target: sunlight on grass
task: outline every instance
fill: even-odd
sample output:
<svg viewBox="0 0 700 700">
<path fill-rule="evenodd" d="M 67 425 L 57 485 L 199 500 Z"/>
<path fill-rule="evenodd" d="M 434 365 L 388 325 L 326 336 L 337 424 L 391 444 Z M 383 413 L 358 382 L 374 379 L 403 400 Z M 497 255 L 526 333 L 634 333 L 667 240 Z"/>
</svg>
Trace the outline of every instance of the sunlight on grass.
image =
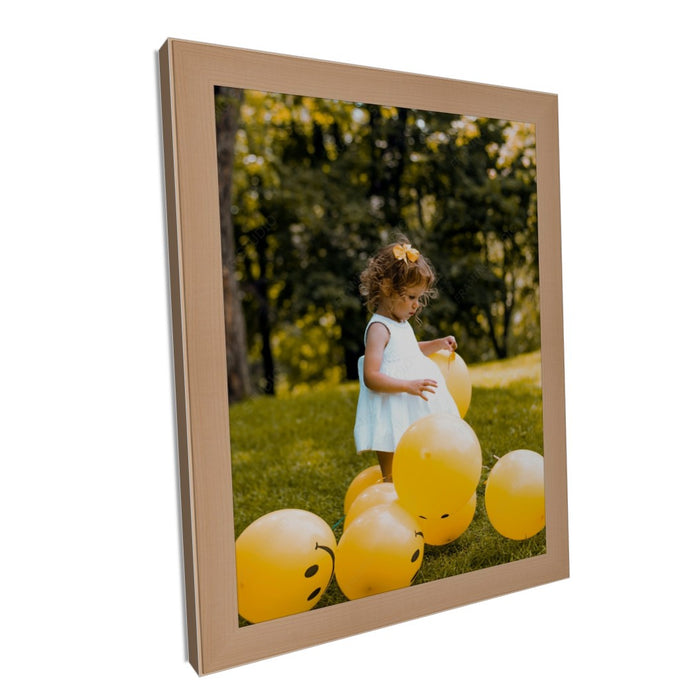
<svg viewBox="0 0 700 700">
<path fill-rule="evenodd" d="M 234 516 L 237 535 L 254 520 L 277 509 L 300 508 L 313 512 L 333 527 L 338 538 L 342 533 L 343 503 L 347 488 L 357 473 L 377 462 L 374 453 L 356 454 L 353 435 L 356 405 L 359 388 L 356 381 L 338 385 L 317 387 L 279 397 L 259 397 L 231 406 L 230 413 Z M 467 531 L 452 543 L 441 547 L 426 545 L 424 561 L 413 585 L 546 553 L 545 530 L 524 541 L 509 540 L 497 533 L 491 525 L 484 507 L 484 491 L 489 472 L 499 457 L 514 449 L 529 449 L 543 454 L 540 352 L 536 352 L 499 362 L 490 362 L 468 367 L 473 388 L 471 405 L 465 419 L 476 432 L 482 449 L 483 469 L 477 492 L 477 512 Z M 346 599 L 334 579 L 317 606 L 325 606 L 342 602 Z"/>
<path fill-rule="evenodd" d="M 541 351 L 537 351 L 506 360 L 469 365 L 469 372 L 472 385 L 486 388 L 505 387 L 522 381 L 541 388 Z"/>
</svg>

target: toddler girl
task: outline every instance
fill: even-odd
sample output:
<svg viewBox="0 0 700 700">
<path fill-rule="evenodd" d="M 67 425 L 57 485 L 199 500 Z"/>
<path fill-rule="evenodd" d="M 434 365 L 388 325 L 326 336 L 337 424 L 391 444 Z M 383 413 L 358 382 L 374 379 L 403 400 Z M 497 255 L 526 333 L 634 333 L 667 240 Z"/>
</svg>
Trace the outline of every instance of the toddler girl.
<svg viewBox="0 0 700 700">
<path fill-rule="evenodd" d="M 447 412 L 459 415 L 457 407 L 447 388 L 439 368 L 427 356 L 441 349 L 455 350 L 456 342 L 453 336 L 418 343 L 408 319 L 415 315 L 429 298 L 436 296 L 434 271 L 429 261 L 404 240 L 384 247 L 370 261 L 360 278 L 360 290 L 372 315 L 365 330 L 365 354 L 358 362 L 360 388 L 354 432 L 357 451 L 375 450 L 385 481 L 391 481 L 393 453 L 402 434 L 414 421 L 430 413 Z"/>
</svg>

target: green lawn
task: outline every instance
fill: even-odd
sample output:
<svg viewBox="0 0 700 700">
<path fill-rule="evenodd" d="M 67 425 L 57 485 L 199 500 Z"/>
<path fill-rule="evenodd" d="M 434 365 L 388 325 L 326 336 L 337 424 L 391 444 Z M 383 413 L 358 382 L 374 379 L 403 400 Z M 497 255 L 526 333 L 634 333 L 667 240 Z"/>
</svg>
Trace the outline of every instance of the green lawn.
<svg viewBox="0 0 700 700">
<path fill-rule="evenodd" d="M 353 430 L 358 388 L 357 381 L 308 391 L 296 396 L 260 397 L 232 406 L 230 413 L 234 512 L 236 533 L 261 516 L 277 509 L 298 508 L 313 512 L 334 528 L 338 539 L 342 533 L 343 501 L 348 485 L 361 470 L 376 463 L 375 453 L 355 454 Z M 530 449 L 543 454 L 540 356 L 538 352 L 503 361 L 469 366 L 473 389 L 471 405 L 465 418 L 477 434 L 482 450 L 484 467 L 477 493 L 477 508 L 474 520 L 463 535 L 451 543 L 441 547 L 426 545 L 423 563 L 413 585 L 545 553 L 545 530 L 521 543 L 504 538 L 493 529 L 486 514 L 483 499 L 486 480 L 498 457 L 514 449 Z M 316 607 L 338 603 L 347 600 L 333 580 Z"/>
</svg>

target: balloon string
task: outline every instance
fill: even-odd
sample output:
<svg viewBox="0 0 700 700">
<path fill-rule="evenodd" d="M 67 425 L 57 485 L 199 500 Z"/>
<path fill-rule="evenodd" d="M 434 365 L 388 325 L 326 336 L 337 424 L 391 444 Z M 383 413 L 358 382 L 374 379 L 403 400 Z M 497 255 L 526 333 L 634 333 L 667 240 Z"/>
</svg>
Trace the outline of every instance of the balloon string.
<svg viewBox="0 0 700 700">
<path fill-rule="evenodd" d="M 344 515 L 332 526 L 332 530 L 336 530 L 344 521 L 345 519 L 345 515 Z"/>
</svg>

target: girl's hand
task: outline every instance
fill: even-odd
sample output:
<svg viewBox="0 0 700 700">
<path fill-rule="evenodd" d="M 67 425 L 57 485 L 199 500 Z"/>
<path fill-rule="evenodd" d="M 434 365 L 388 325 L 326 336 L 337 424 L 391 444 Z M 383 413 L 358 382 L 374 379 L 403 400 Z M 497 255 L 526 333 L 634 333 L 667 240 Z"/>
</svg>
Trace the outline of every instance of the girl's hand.
<svg viewBox="0 0 700 700">
<path fill-rule="evenodd" d="M 456 339 L 451 335 L 446 337 L 438 339 L 438 342 L 441 343 L 440 349 L 446 349 L 449 351 L 455 351 L 457 347 Z"/>
<path fill-rule="evenodd" d="M 407 380 L 405 390 L 408 394 L 419 396 L 427 402 L 428 397 L 424 396 L 422 392 L 434 393 L 438 384 L 435 380 L 427 378 L 425 379 Z"/>
<path fill-rule="evenodd" d="M 451 352 L 457 349 L 457 344 L 454 336 L 450 336 L 445 337 L 432 340 L 419 342 L 419 347 L 424 355 L 429 356 L 444 349 Z"/>
</svg>

